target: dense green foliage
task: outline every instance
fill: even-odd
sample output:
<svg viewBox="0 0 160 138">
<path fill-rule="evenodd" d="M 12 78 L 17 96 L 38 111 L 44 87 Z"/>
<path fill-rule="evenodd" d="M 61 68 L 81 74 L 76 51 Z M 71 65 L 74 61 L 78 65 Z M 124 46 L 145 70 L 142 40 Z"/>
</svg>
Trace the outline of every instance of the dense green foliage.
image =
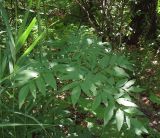
<svg viewBox="0 0 160 138">
<path fill-rule="evenodd" d="M 48 138 L 83 137 L 92 138 L 96 137 L 101 138 L 112 137 L 110 138 L 131 137 L 147 137 L 155 138 L 160 136 L 159 129 L 154 129 L 149 126 L 150 120 L 138 100 L 141 93 L 147 93 L 149 90 L 149 98 L 155 105 L 160 105 L 160 99 L 157 93 L 151 92 L 153 87 L 149 86 L 148 78 L 143 82 L 145 71 L 150 65 L 149 60 L 155 56 L 155 65 L 160 57 L 153 52 L 157 47 L 159 40 L 159 36 L 155 39 L 147 41 L 146 33 L 139 33 L 134 25 L 135 22 L 139 24 L 135 19 L 139 17 L 138 13 L 132 13 L 135 11 L 134 6 L 142 1 L 135 1 L 117 0 L 108 2 L 104 0 L 93 2 L 89 0 L 42 0 L 23 2 L 25 1 L 14 1 L 0 0 L 1 17 L 2 21 L 0 24 L 1 31 L 0 46 L 0 110 L 0 137 L 4 138 L 11 137 L 21 138 L 25 137 L 29 138 L 42 137 Z M 150 28 L 152 23 L 150 20 L 154 19 L 147 11 L 146 22 L 148 21 L 148 28 L 141 27 L 145 31 Z M 135 45 L 139 44 L 139 49 L 128 48 L 128 44 L 132 42 L 135 38 Z M 156 91 L 159 91 L 158 81 L 159 79 L 158 75 L 155 80 Z M 156 6 L 159 12 L 159 3 Z M 134 37 L 138 32 L 138 38 Z M 139 53 L 143 50 L 143 54 Z M 155 44 L 155 47 L 150 47 Z"/>
</svg>

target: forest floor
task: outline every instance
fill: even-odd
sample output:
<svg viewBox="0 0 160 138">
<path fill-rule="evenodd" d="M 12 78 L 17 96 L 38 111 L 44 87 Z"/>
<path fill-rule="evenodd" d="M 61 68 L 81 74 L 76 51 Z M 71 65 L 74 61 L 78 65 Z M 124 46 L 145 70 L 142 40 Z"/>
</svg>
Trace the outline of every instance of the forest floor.
<svg viewBox="0 0 160 138">
<path fill-rule="evenodd" d="M 146 115 L 149 120 L 150 124 L 150 126 L 160 132 L 160 47 L 159 50 L 149 46 L 146 48 L 145 46 L 143 47 L 132 46 L 128 48 L 127 51 L 129 51 L 129 57 L 131 60 L 133 59 L 135 63 L 135 73 L 136 79 L 140 85 L 140 86 L 145 88 L 145 91 L 141 94 L 140 95 L 137 100 L 137 104 L 140 106 L 140 110 Z"/>
</svg>

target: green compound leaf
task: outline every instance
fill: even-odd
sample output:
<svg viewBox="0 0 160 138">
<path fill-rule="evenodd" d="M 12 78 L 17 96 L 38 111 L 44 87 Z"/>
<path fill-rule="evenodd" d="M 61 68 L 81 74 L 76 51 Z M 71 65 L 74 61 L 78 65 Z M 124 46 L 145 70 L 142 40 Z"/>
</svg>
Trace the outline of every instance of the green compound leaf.
<svg viewBox="0 0 160 138">
<path fill-rule="evenodd" d="M 18 96 L 19 106 L 19 110 L 21 108 L 24 103 L 25 100 L 29 92 L 29 88 L 28 85 L 25 85 L 25 86 L 21 88 Z"/>
<path fill-rule="evenodd" d="M 31 81 L 29 84 L 29 88 L 32 95 L 36 100 L 36 87 L 34 81 Z"/>
<path fill-rule="evenodd" d="M 112 119 L 114 112 L 115 106 L 113 104 L 109 104 L 109 106 L 105 109 L 104 114 L 104 126 L 108 124 L 108 122 Z"/>
<path fill-rule="evenodd" d="M 42 77 L 40 77 L 36 79 L 36 83 L 39 90 L 45 97 L 46 94 L 46 88 L 44 80 L 43 81 Z"/>
<path fill-rule="evenodd" d="M 53 74 L 48 72 L 43 74 L 45 82 L 54 89 L 56 89 L 57 88 L 56 83 L 56 81 L 53 75 L 51 75 Z"/>
<path fill-rule="evenodd" d="M 100 105 L 102 98 L 101 100 L 101 95 L 100 94 L 96 96 L 93 102 L 92 106 L 92 110 L 94 110 Z"/>
<path fill-rule="evenodd" d="M 73 89 L 71 93 L 71 97 L 72 103 L 74 106 L 78 101 L 81 93 L 81 89 L 80 86 L 78 86 L 74 88 Z"/>
</svg>

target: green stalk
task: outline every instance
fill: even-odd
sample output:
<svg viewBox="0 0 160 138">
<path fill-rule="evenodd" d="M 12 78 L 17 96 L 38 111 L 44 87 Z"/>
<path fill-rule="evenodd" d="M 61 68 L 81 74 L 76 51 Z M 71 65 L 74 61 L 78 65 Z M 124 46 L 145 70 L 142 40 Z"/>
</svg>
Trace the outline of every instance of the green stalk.
<svg viewBox="0 0 160 138">
<path fill-rule="evenodd" d="M 18 14 L 18 10 L 17 9 L 18 5 L 18 1 L 16 0 L 15 1 L 15 7 L 14 5 L 15 9 L 15 33 L 16 31 L 15 36 L 15 40 L 17 40 L 17 28 L 18 24 L 17 26 Z"/>
<path fill-rule="evenodd" d="M 38 34 L 40 35 L 42 31 L 41 24 L 40 10 L 40 4 L 41 0 L 37 0 L 36 7 L 37 11 L 37 15 L 38 29 Z"/>
<path fill-rule="evenodd" d="M 47 41 L 49 39 L 48 30 L 48 20 L 47 16 L 46 11 L 45 1 L 43 1 L 43 8 L 45 17 L 45 21 L 46 31 L 46 35 Z"/>
<path fill-rule="evenodd" d="M 9 20 L 7 14 L 7 12 L 3 6 L 3 4 L 1 0 L 0 3 L 0 9 L 2 17 L 3 20 L 6 26 L 6 29 L 9 41 L 8 40 L 10 52 L 12 57 L 13 62 L 13 66 L 16 60 L 16 56 L 15 43 L 12 33 L 11 28 L 9 24 Z"/>
</svg>

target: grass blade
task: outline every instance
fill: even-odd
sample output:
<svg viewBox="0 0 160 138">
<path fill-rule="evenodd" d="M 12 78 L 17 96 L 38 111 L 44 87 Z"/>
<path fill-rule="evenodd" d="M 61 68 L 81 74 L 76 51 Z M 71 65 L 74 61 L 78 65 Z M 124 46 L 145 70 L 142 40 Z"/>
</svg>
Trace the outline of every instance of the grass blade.
<svg viewBox="0 0 160 138">
<path fill-rule="evenodd" d="M 18 52 L 19 49 L 23 46 L 27 39 L 32 29 L 35 25 L 36 21 L 37 21 L 36 18 L 33 18 L 33 19 L 29 25 L 24 33 L 19 37 L 17 42 L 16 45 L 16 51 Z"/>
<path fill-rule="evenodd" d="M 30 55 L 30 53 L 41 39 L 44 37 L 45 33 L 44 32 L 38 37 L 37 38 L 29 47 L 28 49 L 27 47 L 27 49 L 20 58 L 19 61 L 24 57 L 28 55 L 29 53 Z"/>
<path fill-rule="evenodd" d="M 26 24 L 30 11 L 30 10 L 32 6 L 32 0 L 29 0 L 29 6 L 27 12 L 25 13 L 23 21 L 18 31 L 18 38 L 19 38 L 21 34 L 22 36 L 23 31 L 24 32 Z"/>
</svg>

